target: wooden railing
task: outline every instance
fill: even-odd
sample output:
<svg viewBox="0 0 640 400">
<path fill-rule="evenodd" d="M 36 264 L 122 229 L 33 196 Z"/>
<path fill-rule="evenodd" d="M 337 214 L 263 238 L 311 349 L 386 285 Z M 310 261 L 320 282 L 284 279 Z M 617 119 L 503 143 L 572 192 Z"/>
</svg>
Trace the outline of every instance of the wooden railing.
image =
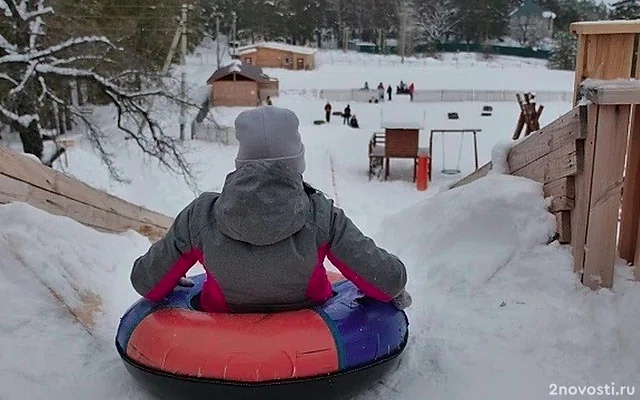
<svg viewBox="0 0 640 400">
<path fill-rule="evenodd" d="M 106 232 L 119 233 L 132 229 L 154 240 L 160 239 L 172 223 L 172 218 L 131 203 L 97 189 L 5 147 L 0 147 L 0 204 L 18 201 L 27 203 L 50 213 L 69 217 L 87 226 Z"/>
</svg>

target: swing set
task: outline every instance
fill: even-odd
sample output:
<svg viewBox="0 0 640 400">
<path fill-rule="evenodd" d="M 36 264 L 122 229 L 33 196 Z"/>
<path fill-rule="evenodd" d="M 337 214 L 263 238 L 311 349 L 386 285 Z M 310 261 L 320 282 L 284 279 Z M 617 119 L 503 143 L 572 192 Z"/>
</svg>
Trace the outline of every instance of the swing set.
<svg viewBox="0 0 640 400">
<path fill-rule="evenodd" d="M 440 133 L 442 136 L 442 148 L 443 166 L 442 173 L 448 175 L 454 175 L 461 172 L 460 166 L 464 137 L 466 133 L 471 133 L 473 138 L 473 146 L 475 162 L 475 170 L 479 169 L 478 160 L 477 141 L 476 134 L 482 130 L 480 129 L 434 129 L 430 131 L 429 144 L 429 156 L 430 160 L 433 160 L 432 152 L 433 146 L 433 139 L 434 133 Z M 445 135 L 458 133 L 460 136 L 457 161 L 454 168 L 447 168 L 446 160 L 445 141 Z M 432 180 L 432 167 L 429 170 L 429 180 Z"/>
</svg>

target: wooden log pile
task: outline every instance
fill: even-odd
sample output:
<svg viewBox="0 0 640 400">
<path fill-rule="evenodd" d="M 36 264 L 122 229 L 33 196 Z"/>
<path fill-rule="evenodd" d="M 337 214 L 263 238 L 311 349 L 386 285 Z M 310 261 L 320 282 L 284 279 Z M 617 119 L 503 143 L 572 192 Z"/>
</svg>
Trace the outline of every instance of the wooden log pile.
<svg viewBox="0 0 640 400">
<path fill-rule="evenodd" d="M 0 204 L 18 201 L 27 203 L 50 213 L 69 217 L 85 225 L 104 232 L 119 233 L 132 229 L 154 240 L 161 238 L 172 223 L 172 218 L 128 202 L 92 187 L 80 181 L 44 165 L 21 154 L 0 146 Z"/>
<path fill-rule="evenodd" d="M 518 140 L 524 127 L 525 131 L 524 136 L 526 137 L 531 133 L 540 130 L 539 119 L 544 108 L 544 106 L 540 105 L 536 108 L 535 96 L 529 92 L 522 96 L 519 94 L 515 94 L 521 111 L 519 117 L 516 128 L 512 137 L 513 140 Z"/>
</svg>

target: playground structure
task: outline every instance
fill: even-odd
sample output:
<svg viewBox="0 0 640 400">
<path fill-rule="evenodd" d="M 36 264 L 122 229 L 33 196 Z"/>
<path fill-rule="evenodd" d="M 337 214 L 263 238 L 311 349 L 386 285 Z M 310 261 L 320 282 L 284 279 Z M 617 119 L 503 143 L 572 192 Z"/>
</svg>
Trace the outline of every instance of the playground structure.
<svg viewBox="0 0 640 400">
<path fill-rule="evenodd" d="M 478 161 L 477 139 L 476 134 L 482 130 L 480 129 L 433 129 L 430 131 L 429 142 L 429 161 L 432 162 L 433 158 L 433 139 L 434 133 L 440 133 L 442 136 L 442 161 L 443 169 L 440 171 L 444 174 L 456 174 L 461 173 L 460 166 L 463 144 L 464 133 L 471 133 L 473 138 L 473 143 L 475 170 L 479 170 Z M 455 168 L 446 168 L 445 136 L 448 134 L 456 134 L 460 134 L 460 140 L 457 160 Z M 432 170 L 429 168 L 428 175 L 428 179 L 432 180 Z"/>
<path fill-rule="evenodd" d="M 574 271 L 584 285 L 593 289 L 613 287 L 614 265 L 618 256 L 636 267 L 640 262 L 640 247 L 638 243 L 640 208 L 640 86 L 636 80 L 640 75 L 640 63 L 638 57 L 638 38 L 640 34 L 640 22 L 636 21 L 574 22 L 570 30 L 578 36 L 578 49 L 573 100 L 574 108 L 548 125 L 532 133 L 514 145 L 508 156 L 509 173 L 533 179 L 543 184 L 544 197 L 552 197 L 550 211 L 556 215 L 558 241 L 571 245 L 574 261 Z M 493 166 L 489 163 L 452 186 L 459 187 L 487 174 Z M 635 268 L 636 281 L 640 279 L 640 268 Z"/>
</svg>

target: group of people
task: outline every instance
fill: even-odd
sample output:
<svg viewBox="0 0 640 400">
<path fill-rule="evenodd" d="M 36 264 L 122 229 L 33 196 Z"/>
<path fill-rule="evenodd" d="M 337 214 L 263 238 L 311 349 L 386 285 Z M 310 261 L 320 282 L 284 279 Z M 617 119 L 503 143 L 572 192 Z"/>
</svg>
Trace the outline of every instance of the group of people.
<svg viewBox="0 0 640 400">
<path fill-rule="evenodd" d="M 352 113 L 349 103 L 345 108 L 342 113 L 343 125 L 348 125 L 353 128 L 359 128 L 358 120 L 355 114 Z M 328 100 L 324 107 L 325 113 L 325 119 L 328 124 L 331 118 L 332 112 L 332 106 Z"/>
<path fill-rule="evenodd" d="M 369 103 L 376 103 L 383 102 L 385 98 L 385 91 L 388 97 L 388 101 L 392 101 L 392 95 L 393 91 L 391 83 L 386 88 L 381 81 L 377 87 L 377 97 L 373 96 L 369 99 Z M 410 96 L 410 100 L 413 101 L 413 96 L 415 89 L 414 83 L 412 83 L 408 86 L 401 80 L 400 83 L 396 88 L 396 94 L 407 94 Z M 365 82 L 363 90 L 370 90 L 368 82 Z"/>
</svg>

